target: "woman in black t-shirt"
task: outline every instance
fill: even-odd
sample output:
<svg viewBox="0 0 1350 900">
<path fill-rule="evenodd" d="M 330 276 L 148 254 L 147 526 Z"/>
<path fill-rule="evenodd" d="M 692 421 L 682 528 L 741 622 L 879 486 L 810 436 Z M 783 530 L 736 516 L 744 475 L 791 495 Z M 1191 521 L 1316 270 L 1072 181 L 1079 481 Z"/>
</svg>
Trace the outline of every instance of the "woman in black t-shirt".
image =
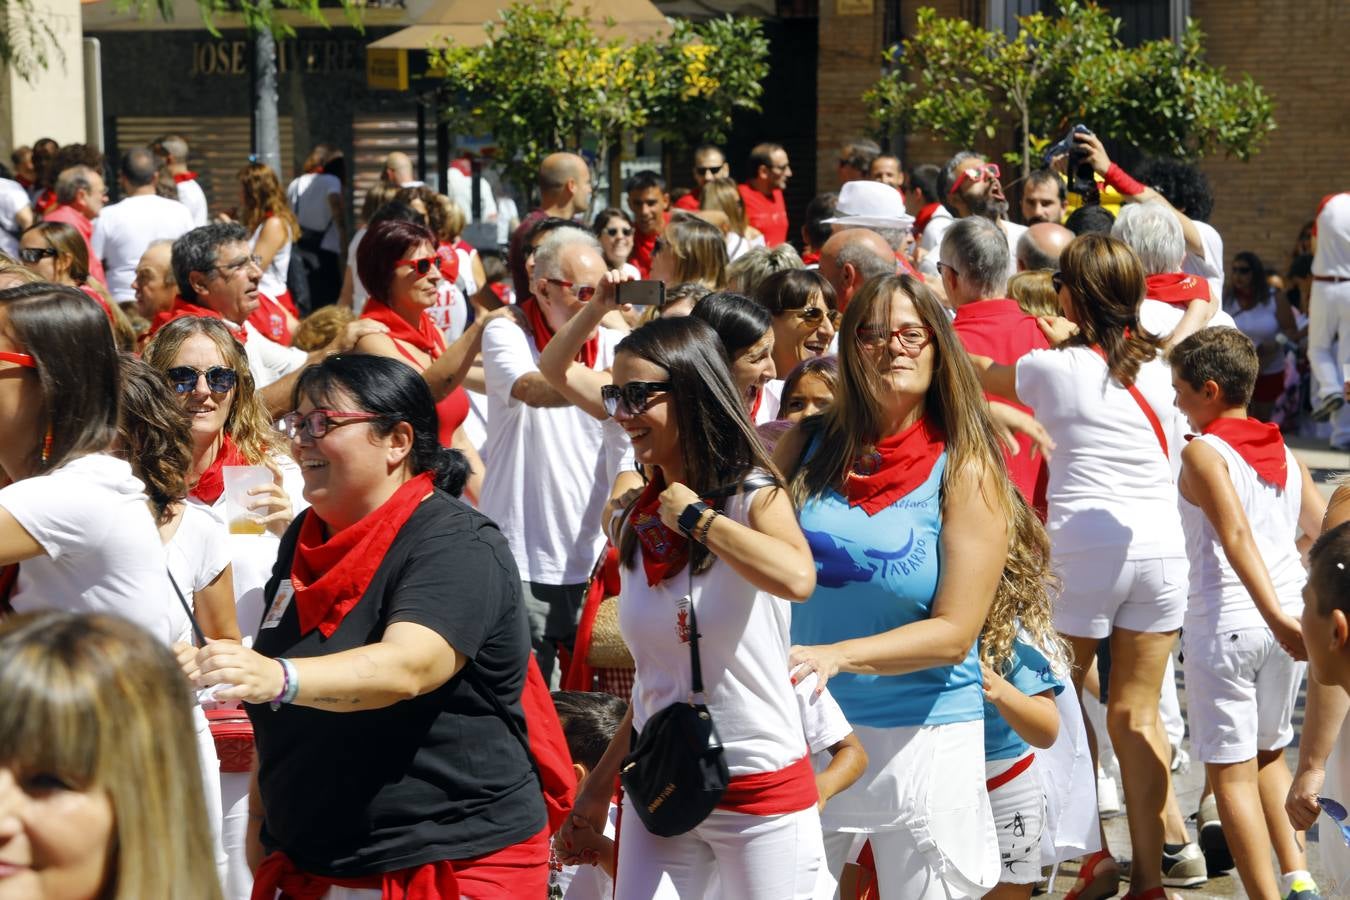
<svg viewBox="0 0 1350 900">
<path fill-rule="evenodd" d="M 468 471 L 461 455 L 438 446 L 436 411 L 426 384 L 411 368 L 395 360 L 370 355 L 334 356 L 302 374 L 295 391 L 296 410 L 285 419 L 312 508 L 297 518 L 282 541 L 278 562 L 266 589 L 267 607 L 253 651 L 232 642 L 214 642 L 198 655 L 200 685 L 225 684 L 216 696 L 245 700 L 257 735 L 258 758 L 251 803 L 250 854 L 259 884 L 274 888 L 323 883 L 360 887 L 431 888 L 430 896 L 489 898 L 544 895 L 548 853 L 544 805 L 525 745 L 521 697 L 531 650 L 516 566 L 494 523 L 456 499 Z"/>
</svg>

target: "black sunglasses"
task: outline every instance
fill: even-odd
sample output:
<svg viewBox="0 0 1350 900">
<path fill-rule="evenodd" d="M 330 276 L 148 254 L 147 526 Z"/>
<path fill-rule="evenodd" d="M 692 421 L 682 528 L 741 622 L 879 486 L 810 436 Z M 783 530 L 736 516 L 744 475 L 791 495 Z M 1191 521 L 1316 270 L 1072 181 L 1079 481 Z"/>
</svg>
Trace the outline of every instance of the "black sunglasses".
<svg viewBox="0 0 1350 900">
<path fill-rule="evenodd" d="M 614 385 L 605 385 L 601 387 L 601 398 L 607 414 L 612 417 L 618 413 L 621 403 L 626 412 L 631 415 L 637 415 L 646 411 L 650 405 L 653 393 L 668 392 L 672 385 L 668 382 L 632 381 L 622 386 Z"/>
<path fill-rule="evenodd" d="M 204 371 L 188 366 L 177 366 L 168 369 L 166 373 L 176 394 L 187 394 L 195 389 L 201 376 L 205 376 L 208 388 L 212 393 L 223 394 L 235 388 L 237 381 L 237 374 L 234 369 L 224 366 L 213 366 Z"/>
<path fill-rule="evenodd" d="M 36 264 L 44 258 L 50 257 L 54 258 L 58 256 L 59 252 L 53 248 L 20 248 L 19 253 L 19 257 L 22 262 L 31 265 Z"/>
<path fill-rule="evenodd" d="M 635 230 L 630 227 L 609 227 L 605 229 L 605 233 L 611 238 L 620 236 L 621 235 L 625 237 L 631 236 Z"/>
<path fill-rule="evenodd" d="M 694 167 L 694 172 L 696 175 L 711 176 L 719 172 L 725 165 L 725 163 L 718 166 Z"/>
</svg>

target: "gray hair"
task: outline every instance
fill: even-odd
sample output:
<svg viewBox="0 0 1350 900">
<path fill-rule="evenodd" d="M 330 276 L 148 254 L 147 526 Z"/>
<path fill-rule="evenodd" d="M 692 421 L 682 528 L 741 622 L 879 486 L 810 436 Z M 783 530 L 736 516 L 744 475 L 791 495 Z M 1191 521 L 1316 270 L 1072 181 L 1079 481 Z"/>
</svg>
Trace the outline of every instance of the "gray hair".
<svg viewBox="0 0 1350 900">
<path fill-rule="evenodd" d="M 173 242 L 171 259 L 174 276 L 180 295 L 190 301 L 197 295 L 190 282 L 190 275 L 195 272 L 207 272 L 217 266 L 219 248 L 227 243 L 248 241 L 249 233 L 241 224 L 230 222 L 226 223 L 213 223 L 190 230 Z"/>
<path fill-rule="evenodd" d="M 875 250 L 864 241 L 852 241 L 841 247 L 835 257 L 835 264 L 841 271 L 845 265 L 850 265 L 860 274 L 860 284 L 876 277 L 896 274 L 896 261 L 893 256 L 888 259 L 878 256 Z"/>
<path fill-rule="evenodd" d="M 978 159 L 985 160 L 985 156 L 977 152 L 965 150 L 957 153 L 948 161 L 939 174 L 937 188 L 940 195 L 937 199 L 941 202 L 946 202 L 956 178 L 956 173 L 963 164 L 972 159 Z"/>
<path fill-rule="evenodd" d="M 599 242 L 591 233 L 579 228 L 564 228 L 560 227 L 549 234 L 535 250 L 534 278 L 559 278 L 562 274 L 562 262 L 567 251 L 575 247 L 584 247 L 592 250 L 603 258 L 603 251 Z"/>
<path fill-rule="evenodd" d="M 909 229 L 868 226 L 870 230 L 881 236 L 887 243 L 893 251 L 899 251 L 903 249 L 907 237 L 910 233 Z"/>
<path fill-rule="evenodd" d="M 1039 270 L 1053 270 L 1057 268 L 1058 262 L 1058 256 L 1049 254 L 1033 239 L 1029 231 L 1023 233 L 1018 242 L 1016 252 L 1016 258 L 1023 268 L 1030 271 Z"/>
<path fill-rule="evenodd" d="M 1185 252 L 1185 243 L 1181 225 L 1172 211 L 1159 202 L 1123 204 L 1110 233 L 1131 247 L 1139 257 L 1147 275 L 1172 273 L 1180 271 Z"/>
<path fill-rule="evenodd" d="M 1010 254 L 1006 236 L 996 223 L 981 216 L 972 216 L 957 220 L 945 232 L 940 249 L 940 258 L 952 267 L 985 297 L 998 297 L 1005 295 L 1010 265 Z"/>
<path fill-rule="evenodd" d="M 752 297 L 760 283 L 776 272 L 792 269 L 804 269 L 805 265 L 796 251 L 790 244 L 784 243 L 771 248 L 757 247 L 745 253 L 728 265 L 726 290 Z"/>
<path fill-rule="evenodd" d="M 92 191 L 92 179 L 96 173 L 89 166 L 77 165 L 64 169 L 59 173 L 55 186 L 55 195 L 59 204 L 70 204 L 74 202 L 80 190 Z"/>
<path fill-rule="evenodd" d="M 162 136 L 152 143 L 152 149 L 158 148 L 164 154 L 172 157 L 176 163 L 186 165 L 188 161 L 189 149 L 187 141 L 181 136 L 174 134 Z"/>
</svg>

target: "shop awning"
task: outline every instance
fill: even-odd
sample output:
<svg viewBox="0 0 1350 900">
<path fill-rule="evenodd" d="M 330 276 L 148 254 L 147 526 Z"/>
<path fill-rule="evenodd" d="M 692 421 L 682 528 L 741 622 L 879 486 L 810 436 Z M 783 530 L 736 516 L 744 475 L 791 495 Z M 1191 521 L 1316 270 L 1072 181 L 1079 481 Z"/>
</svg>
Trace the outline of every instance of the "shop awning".
<svg viewBox="0 0 1350 900">
<path fill-rule="evenodd" d="M 418 17 L 417 23 L 371 43 L 370 49 L 423 50 L 448 38 L 462 46 L 479 46 L 486 41 L 485 23 L 498 19 L 504 4 L 501 0 L 435 0 L 427 11 Z M 669 33 L 669 25 L 664 15 L 648 0 L 574 0 L 573 9 L 584 8 L 597 33 L 602 37 L 641 40 Z"/>
</svg>

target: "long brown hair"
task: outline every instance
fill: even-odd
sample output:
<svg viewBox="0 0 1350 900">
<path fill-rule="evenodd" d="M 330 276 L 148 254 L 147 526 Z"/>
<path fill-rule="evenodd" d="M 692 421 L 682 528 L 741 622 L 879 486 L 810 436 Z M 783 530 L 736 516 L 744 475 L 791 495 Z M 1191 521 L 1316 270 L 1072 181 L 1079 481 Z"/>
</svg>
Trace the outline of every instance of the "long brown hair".
<svg viewBox="0 0 1350 900">
<path fill-rule="evenodd" d="M 728 260 L 725 240 L 721 230 L 716 226 L 687 212 L 678 212 L 672 216 L 659 241 L 663 244 L 664 252 L 671 253 L 675 261 L 673 284 L 696 282 L 706 285 L 712 290 L 720 290 L 725 283 Z"/>
<path fill-rule="evenodd" d="M 289 241 L 295 241 L 300 236 L 300 226 L 287 201 L 277 176 L 270 166 L 262 163 L 249 163 L 239 171 L 237 176 L 242 188 L 243 207 L 240 211 L 240 221 L 252 233 L 269 217 L 279 217 L 287 227 Z"/>
<path fill-rule="evenodd" d="M 1162 342 L 1140 327 L 1138 312 L 1146 290 L 1145 271 L 1136 253 L 1123 241 L 1106 235 L 1091 233 L 1076 237 L 1061 254 L 1059 265 L 1063 282 L 1068 289 L 1080 334 L 1063 346 L 1100 346 L 1105 353 L 1111 377 L 1125 387 L 1132 385 L 1142 364 L 1156 358 Z"/>
<path fill-rule="evenodd" d="M 190 421 L 183 408 L 172 399 L 172 389 L 163 373 L 129 352 L 121 354 L 122 399 L 119 431 L 118 454 L 131 464 L 134 474 L 144 482 L 158 525 L 165 525 L 173 516 L 172 504 L 186 497 L 188 490 L 187 480 L 192 461 L 192 445 Z"/>
<path fill-rule="evenodd" d="M 75 285 L 84 285 L 89 276 L 89 261 L 88 248 L 81 234 L 72 226 L 63 222 L 53 221 L 44 221 L 31 226 L 25 233 L 36 233 L 46 242 L 49 248 L 55 250 L 59 255 L 57 259 L 58 264 L 64 256 L 67 267 L 66 274 Z"/>
<path fill-rule="evenodd" d="M 780 477 L 762 446 L 731 377 L 721 340 L 710 325 L 692 316 L 652 320 L 628 335 L 618 346 L 615 353 L 628 353 L 665 369 L 670 386 L 668 396 L 673 410 L 687 486 L 702 496 L 712 489 L 738 483 L 755 468 Z M 619 545 L 620 557 L 625 566 L 633 567 L 637 550 L 636 533 L 628 516 L 632 507 L 625 514 Z M 693 544 L 694 573 L 705 571 L 715 559 L 699 544 Z M 718 498 L 712 505 L 720 508 L 724 498 Z"/>
<path fill-rule="evenodd" d="M 171 368 L 182 345 L 193 334 L 204 334 L 216 345 L 226 365 L 236 371 L 237 381 L 231 408 L 223 428 L 250 465 L 262 465 L 272 455 L 288 447 L 271 423 L 257 390 L 244 349 L 220 319 L 187 316 L 171 321 L 159 330 L 143 352 L 145 361 L 162 373 Z"/>
<path fill-rule="evenodd" d="M 726 215 L 730 223 L 732 231 L 738 235 L 744 236 L 748 226 L 748 222 L 743 199 L 734 180 L 725 176 L 719 176 L 705 183 L 700 192 L 700 208 L 704 210 L 717 210 Z"/>
</svg>

